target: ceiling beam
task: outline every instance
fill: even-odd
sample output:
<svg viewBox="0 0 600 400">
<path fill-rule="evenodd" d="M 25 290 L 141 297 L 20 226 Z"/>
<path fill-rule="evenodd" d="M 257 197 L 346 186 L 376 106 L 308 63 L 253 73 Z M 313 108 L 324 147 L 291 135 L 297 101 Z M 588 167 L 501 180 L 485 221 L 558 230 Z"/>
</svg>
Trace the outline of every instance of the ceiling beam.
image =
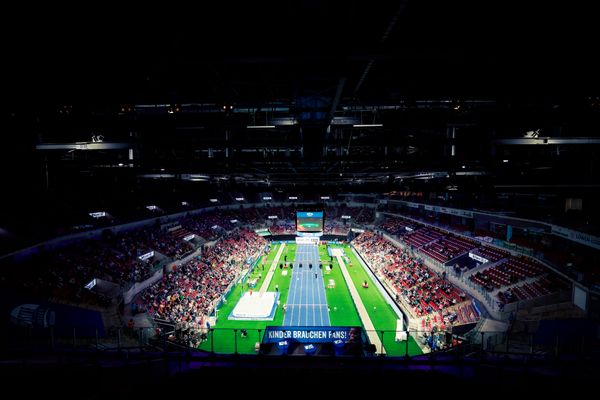
<svg viewBox="0 0 600 400">
<path fill-rule="evenodd" d="M 499 139 L 495 141 L 497 144 L 512 145 L 565 145 L 588 144 L 600 144 L 600 138 L 590 137 L 580 137 L 562 138 L 540 137 L 535 138 L 513 138 Z"/>
<path fill-rule="evenodd" d="M 332 101 L 331 109 L 329 115 L 328 120 L 332 120 L 340 101 L 343 90 L 347 79 L 343 76 L 342 75 L 339 79 L 336 91 L 335 96 Z"/>
<path fill-rule="evenodd" d="M 128 143 L 100 142 L 77 142 L 75 143 L 41 143 L 36 145 L 36 150 L 81 150 L 85 151 L 96 150 L 113 150 L 128 149 L 132 147 L 132 145 Z"/>
</svg>

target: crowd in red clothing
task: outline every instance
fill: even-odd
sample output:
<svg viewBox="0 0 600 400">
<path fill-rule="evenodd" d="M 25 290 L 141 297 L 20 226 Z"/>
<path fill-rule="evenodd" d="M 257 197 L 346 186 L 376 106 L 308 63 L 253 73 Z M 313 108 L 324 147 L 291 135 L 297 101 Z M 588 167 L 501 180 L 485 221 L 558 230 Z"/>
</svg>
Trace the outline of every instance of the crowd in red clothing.
<svg viewBox="0 0 600 400">
<path fill-rule="evenodd" d="M 190 329 L 199 331 L 204 320 L 230 285 L 241 273 L 241 266 L 251 257 L 256 255 L 265 247 L 266 241 L 252 231 L 240 230 L 233 233 L 217 242 L 214 246 L 206 247 L 202 255 L 178 267 L 143 293 L 142 298 L 146 308 L 153 317 L 167 320 L 177 324 L 179 329 Z"/>
<path fill-rule="evenodd" d="M 364 232 L 352 242 L 356 248 L 377 271 L 382 276 L 391 284 L 397 294 L 397 298 L 402 300 L 409 305 L 416 316 L 422 316 L 432 313 L 440 312 L 455 305 L 468 300 L 466 294 L 454 286 L 447 280 L 431 270 L 420 261 L 414 258 L 408 251 L 396 247 L 383 237 L 371 232 Z"/>
</svg>

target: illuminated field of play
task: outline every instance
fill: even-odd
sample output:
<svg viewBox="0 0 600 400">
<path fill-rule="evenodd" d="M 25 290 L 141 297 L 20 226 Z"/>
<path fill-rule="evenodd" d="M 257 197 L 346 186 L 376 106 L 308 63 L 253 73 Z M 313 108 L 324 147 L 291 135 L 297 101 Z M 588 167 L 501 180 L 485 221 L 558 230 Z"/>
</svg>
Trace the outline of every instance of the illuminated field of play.
<svg viewBox="0 0 600 400">
<path fill-rule="evenodd" d="M 291 292 L 292 298 L 296 290 L 290 291 L 291 283 L 309 266 L 303 265 L 301 272 L 298 260 L 303 260 L 303 256 L 296 253 L 297 245 L 291 241 L 280 250 L 281 244 L 273 244 L 270 251 L 265 258 L 258 260 L 248 277 L 236 285 L 226 297 L 226 301 L 218 308 L 215 328 L 200 345 L 198 349 L 220 353 L 229 353 L 256 354 L 256 344 L 262 342 L 266 326 L 283 326 L 286 313 L 290 313 L 289 320 L 294 306 L 284 309 L 284 305 L 298 303 L 298 299 L 288 298 Z M 407 342 L 395 342 L 395 333 L 398 316 L 374 283 L 362 264 L 353 253 L 349 245 L 331 245 L 342 250 L 342 260 L 348 273 L 346 277 L 351 280 L 370 319 L 379 337 L 383 336 L 383 345 L 388 356 L 421 355 L 420 349 L 411 336 Z M 314 263 L 311 275 L 317 274 L 317 278 L 312 278 L 310 285 L 323 285 L 326 298 L 319 301 L 327 304 L 324 310 L 322 306 L 314 319 L 316 325 L 345 326 L 364 326 L 337 259 L 329 255 L 327 245 L 321 243 L 318 247 L 318 258 L 322 268 Z M 260 295 L 261 289 L 265 292 L 279 292 L 279 301 L 272 320 L 233 320 L 228 317 L 244 294 L 250 291 L 247 282 L 256 279 L 252 296 Z M 285 259 L 293 264 L 293 268 L 280 268 L 280 264 L 285 264 Z M 267 287 L 261 288 L 267 280 L 269 269 L 273 270 Z M 364 281 L 368 281 L 368 288 L 361 287 Z M 307 321 L 313 321 L 313 317 L 309 315 Z M 324 322 L 327 315 L 329 324 Z M 307 277 L 304 284 L 309 281 Z"/>
</svg>

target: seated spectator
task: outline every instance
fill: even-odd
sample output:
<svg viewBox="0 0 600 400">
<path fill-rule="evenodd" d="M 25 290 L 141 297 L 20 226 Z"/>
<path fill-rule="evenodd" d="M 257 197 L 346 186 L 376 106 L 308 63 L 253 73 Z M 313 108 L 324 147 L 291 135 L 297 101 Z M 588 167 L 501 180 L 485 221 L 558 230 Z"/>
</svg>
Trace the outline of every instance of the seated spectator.
<svg viewBox="0 0 600 400">
<path fill-rule="evenodd" d="M 265 240 L 252 231 L 240 230 L 219 240 L 214 246 L 207 246 L 199 259 L 195 258 L 186 262 L 149 288 L 143 292 L 142 297 L 151 316 L 173 322 L 178 328 L 177 340 L 189 346 L 195 346 L 203 340 L 200 334 L 206 317 L 211 314 L 217 304 L 222 298 L 228 288 L 238 277 L 241 271 L 240 265 L 250 262 L 260 254 L 265 245 Z"/>
</svg>

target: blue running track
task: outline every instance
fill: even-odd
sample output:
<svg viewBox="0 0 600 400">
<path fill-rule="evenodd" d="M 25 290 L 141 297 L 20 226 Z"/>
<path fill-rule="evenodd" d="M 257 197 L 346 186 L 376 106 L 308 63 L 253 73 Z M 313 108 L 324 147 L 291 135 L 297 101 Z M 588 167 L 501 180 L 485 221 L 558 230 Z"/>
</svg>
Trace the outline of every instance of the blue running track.
<svg viewBox="0 0 600 400">
<path fill-rule="evenodd" d="M 306 244 L 299 244 L 296 251 L 292 276 L 292 280 L 287 300 L 284 321 L 284 326 L 330 326 L 326 296 L 324 287 L 322 270 L 319 267 L 319 261 L 318 246 Z M 308 267 L 312 262 L 312 269 Z M 298 267 L 301 262 L 302 268 Z"/>
</svg>

